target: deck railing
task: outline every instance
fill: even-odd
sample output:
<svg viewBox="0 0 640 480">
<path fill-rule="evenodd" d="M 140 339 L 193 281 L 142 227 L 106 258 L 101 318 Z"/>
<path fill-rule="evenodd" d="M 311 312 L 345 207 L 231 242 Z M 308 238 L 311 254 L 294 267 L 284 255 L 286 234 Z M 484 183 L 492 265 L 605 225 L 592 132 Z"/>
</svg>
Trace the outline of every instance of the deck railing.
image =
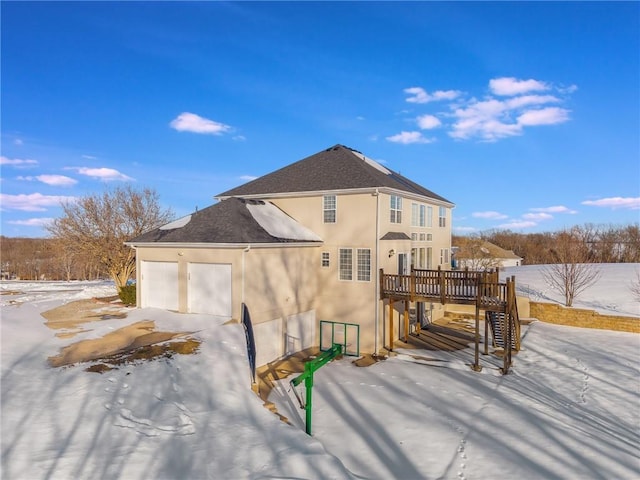
<svg viewBox="0 0 640 480">
<path fill-rule="evenodd" d="M 425 299 L 437 300 L 443 303 L 459 303 L 474 304 L 477 300 L 483 306 L 503 306 L 507 299 L 506 285 L 498 282 L 498 272 L 457 271 L 413 269 L 410 275 L 385 274 L 381 268 L 380 273 L 380 290 L 381 298 L 390 298 L 414 301 Z"/>
</svg>

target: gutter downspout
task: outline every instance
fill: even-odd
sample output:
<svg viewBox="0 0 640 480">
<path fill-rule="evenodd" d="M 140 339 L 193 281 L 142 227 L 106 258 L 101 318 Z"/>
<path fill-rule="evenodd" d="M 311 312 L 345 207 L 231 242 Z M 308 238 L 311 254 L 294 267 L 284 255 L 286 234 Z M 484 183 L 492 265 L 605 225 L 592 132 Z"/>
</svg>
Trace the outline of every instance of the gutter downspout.
<svg viewBox="0 0 640 480">
<path fill-rule="evenodd" d="M 245 302 L 245 254 L 249 252 L 251 248 L 251 245 L 247 245 L 243 250 L 242 255 L 242 271 L 241 292 L 241 303 L 244 304 Z"/>
<path fill-rule="evenodd" d="M 379 274 L 379 240 L 380 236 L 379 227 L 379 192 L 377 187 L 374 194 L 376 198 L 376 220 L 375 259 L 375 274 L 376 278 L 375 285 L 375 299 L 374 304 L 375 308 L 374 317 L 375 321 L 374 330 L 374 356 L 378 356 L 379 325 L 379 309 L 380 287 L 380 282 L 377 277 Z"/>
</svg>

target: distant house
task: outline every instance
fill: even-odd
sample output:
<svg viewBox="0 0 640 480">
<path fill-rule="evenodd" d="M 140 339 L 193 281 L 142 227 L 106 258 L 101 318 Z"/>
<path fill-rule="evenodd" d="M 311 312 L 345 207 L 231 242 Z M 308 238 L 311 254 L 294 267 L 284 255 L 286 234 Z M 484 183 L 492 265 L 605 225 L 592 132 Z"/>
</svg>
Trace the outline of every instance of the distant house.
<svg viewBox="0 0 640 480">
<path fill-rule="evenodd" d="M 461 269 L 468 268 L 472 270 L 482 270 L 491 268 L 502 267 L 520 266 L 523 259 L 510 250 L 506 250 L 490 242 L 478 239 L 472 239 L 465 238 L 457 240 L 457 245 L 452 247 L 452 257 L 455 268 Z"/>
<path fill-rule="evenodd" d="M 204 313 L 239 319 L 243 302 L 251 313 L 257 348 L 257 366 L 300 350 L 317 345 L 331 332 L 347 331 L 347 327 L 358 326 L 360 352 L 375 352 L 383 346 L 384 303 L 380 298 L 379 268 L 389 273 L 407 273 L 411 267 L 448 269 L 450 265 L 452 202 L 348 147 L 336 145 L 216 196 L 218 203 L 133 239 L 127 243 L 137 250 L 138 305 L 194 313 Z M 336 322 L 330 329 L 321 332 L 321 321 Z M 350 341 L 356 342 L 355 334 L 351 333 Z"/>
</svg>

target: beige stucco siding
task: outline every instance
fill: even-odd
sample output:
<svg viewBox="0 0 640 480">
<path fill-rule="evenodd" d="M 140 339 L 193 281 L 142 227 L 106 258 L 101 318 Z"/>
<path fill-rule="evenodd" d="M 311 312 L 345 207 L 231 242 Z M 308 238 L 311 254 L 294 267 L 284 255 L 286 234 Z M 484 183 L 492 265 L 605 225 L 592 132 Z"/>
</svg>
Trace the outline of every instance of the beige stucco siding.
<svg viewBox="0 0 640 480">
<path fill-rule="evenodd" d="M 233 318 L 239 319 L 241 312 L 240 307 L 243 300 L 249 306 L 253 322 L 270 320 L 277 316 L 290 315 L 312 308 L 316 294 L 317 284 L 312 266 L 318 247 L 262 248 L 253 246 L 246 251 L 246 247 L 233 248 L 172 248 L 158 247 L 137 249 L 138 270 L 142 261 L 178 262 L 179 312 L 188 312 L 188 263 L 231 264 Z"/>
</svg>

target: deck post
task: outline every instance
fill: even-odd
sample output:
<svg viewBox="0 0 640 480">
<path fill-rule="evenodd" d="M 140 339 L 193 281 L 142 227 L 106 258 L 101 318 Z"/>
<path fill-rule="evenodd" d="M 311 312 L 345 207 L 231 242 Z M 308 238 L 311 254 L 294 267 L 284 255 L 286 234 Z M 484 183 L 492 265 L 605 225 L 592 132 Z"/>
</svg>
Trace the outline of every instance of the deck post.
<svg viewBox="0 0 640 480">
<path fill-rule="evenodd" d="M 409 300 L 405 300 L 404 321 L 404 340 L 406 344 L 408 341 L 409 319 Z"/>
<path fill-rule="evenodd" d="M 438 272 L 439 276 L 441 304 L 444 305 L 446 304 L 445 283 L 445 278 L 444 271 L 442 270 L 440 264 L 438 267 Z"/>
<path fill-rule="evenodd" d="M 379 272 L 380 276 L 379 275 L 380 291 L 380 299 L 384 299 L 384 272 L 383 268 L 380 268 Z"/>
<path fill-rule="evenodd" d="M 474 364 L 472 365 L 472 369 L 477 372 L 483 370 L 479 363 L 479 317 L 480 311 L 478 301 L 476 301 L 475 314 L 475 345 L 474 360 Z"/>
<path fill-rule="evenodd" d="M 393 298 L 390 298 L 389 303 L 389 352 L 393 351 L 393 309 L 393 302 L 394 304 Z"/>
<path fill-rule="evenodd" d="M 485 323 L 484 342 L 484 355 L 488 355 L 488 330 L 489 328 L 488 323 L 486 319 L 486 311 L 485 313 L 485 320 L 484 325 Z"/>
</svg>

